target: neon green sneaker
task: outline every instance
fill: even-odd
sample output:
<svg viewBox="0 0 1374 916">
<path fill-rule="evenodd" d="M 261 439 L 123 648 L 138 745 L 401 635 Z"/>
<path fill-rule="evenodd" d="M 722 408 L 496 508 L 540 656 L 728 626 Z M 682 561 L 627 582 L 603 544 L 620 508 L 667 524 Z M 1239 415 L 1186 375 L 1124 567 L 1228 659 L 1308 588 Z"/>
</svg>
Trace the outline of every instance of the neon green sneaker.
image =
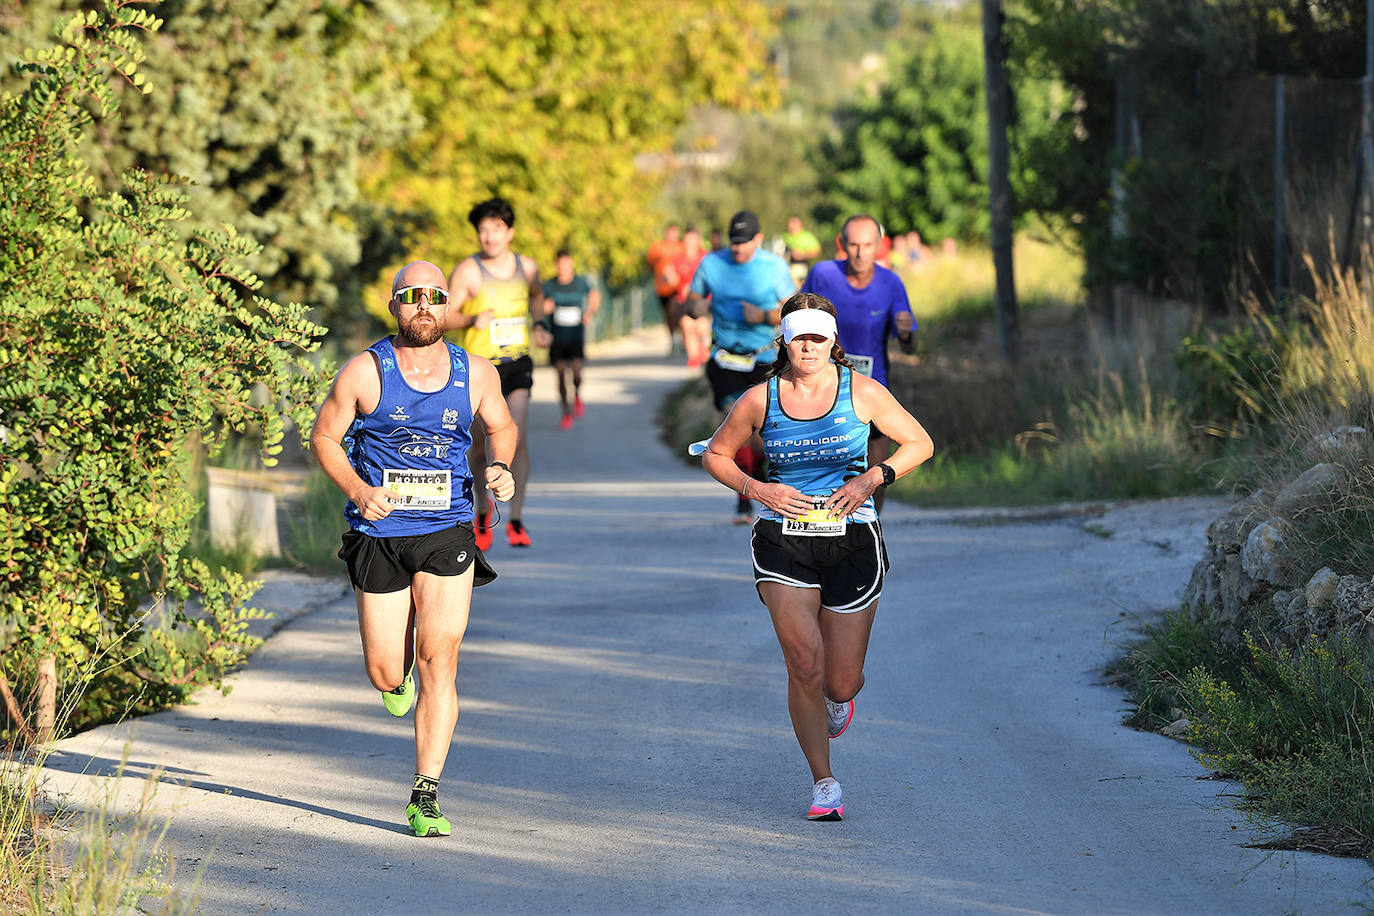
<svg viewBox="0 0 1374 916">
<path fill-rule="evenodd" d="M 411 802 L 406 809 L 407 817 L 416 837 L 441 836 L 449 836 L 451 832 L 450 822 L 440 812 L 437 801 L 433 796 L 423 795 L 418 802 Z"/>
<path fill-rule="evenodd" d="M 411 709 L 415 696 L 415 685 L 413 675 L 415 662 L 413 656 L 411 664 L 402 683 L 396 689 L 382 692 L 383 703 L 388 712 L 395 717 L 402 717 Z"/>
<path fill-rule="evenodd" d="M 416 691 L 412 674 L 408 673 L 402 684 L 393 690 L 382 693 L 382 699 L 385 707 L 390 714 L 396 717 L 403 717 L 411 709 Z"/>
</svg>

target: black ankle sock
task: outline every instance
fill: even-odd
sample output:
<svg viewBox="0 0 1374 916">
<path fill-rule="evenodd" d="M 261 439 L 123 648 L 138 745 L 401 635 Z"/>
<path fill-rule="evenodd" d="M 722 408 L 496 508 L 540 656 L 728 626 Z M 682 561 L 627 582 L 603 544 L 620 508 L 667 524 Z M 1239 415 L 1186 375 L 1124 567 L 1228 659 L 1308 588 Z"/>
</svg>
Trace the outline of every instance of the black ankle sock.
<svg viewBox="0 0 1374 916">
<path fill-rule="evenodd" d="M 417 803 L 422 796 L 436 797 L 439 778 L 415 774 L 413 784 L 410 802 Z"/>
</svg>

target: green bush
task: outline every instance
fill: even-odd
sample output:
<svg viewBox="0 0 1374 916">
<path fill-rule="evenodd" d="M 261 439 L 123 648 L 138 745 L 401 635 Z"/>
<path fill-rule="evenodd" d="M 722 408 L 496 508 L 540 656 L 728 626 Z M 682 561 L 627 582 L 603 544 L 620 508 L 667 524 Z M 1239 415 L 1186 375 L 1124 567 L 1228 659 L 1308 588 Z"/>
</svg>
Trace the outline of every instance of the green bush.
<svg viewBox="0 0 1374 916">
<path fill-rule="evenodd" d="M 1346 636 L 1323 641 L 1313 638 L 1296 648 L 1266 641 L 1246 633 L 1247 660 L 1238 677 L 1225 678 L 1199 664 L 1185 675 L 1182 693 L 1191 719 L 1190 739 L 1199 746 L 1194 752 L 1199 762 L 1244 782 L 1252 805 L 1285 821 L 1333 830 L 1362 839 L 1366 853 L 1374 849 L 1374 774 L 1365 745 L 1366 735 L 1374 739 L 1374 697 L 1366 649 Z"/>
<path fill-rule="evenodd" d="M 303 306 L 280 304 L 256 295 L 260 280 L 240 266 L 260 249 L 230 226 L 205 225 L 185 210 L 186 193 L 179 180 L 129 170 L 112 193 L 99 193 L 91 165 L 84 158 L 96 116 L 108 120 L 117 114 L 111 77 L 146 91 L 139 35 L 161 25 L 151 14 L 124 3 L 109 2 L 71 19 L 57 48 L 29 52 L 17 68 L 28 80 L 21 94 L 0 94 L 0 370 L 0 574 L 6 582 L 0 612 L 0 674 L 21 689 L 39 684 L 38 729 L 55 729 L 55 681 L 103 657 L 116 641 L 133 648 L 127 676 L 177 692 L 202 684 L 214 685 L 256 643 L 245 631 L 253 585 L 182 556 L 197 507 L 187 480 L 196 441 L 213 451 L 228 434 L 252 424 L 262 432 L 264 460 L 274 463 L 288 416 L 306 428 L 324 378 L 308 360 L 324 330 L 308 321 Z M 157 615 L 144 613 L 148 595 L 156 596 Z M 186 636 L 158 633 L 173 625 Z"/>
<path fill-rule="evenodd" d="M 1241 435 L 1256 422 L 1271 420 L 1270 394 L 1279 379 L 1287 353 L 1301 340 L 1301 330 L 1292 323 L 1250 323 L 1186 337 L 1181 341 L 1175 356 L 1193 416 L 1209 434 L 1229 438 Z"/>
</svg>

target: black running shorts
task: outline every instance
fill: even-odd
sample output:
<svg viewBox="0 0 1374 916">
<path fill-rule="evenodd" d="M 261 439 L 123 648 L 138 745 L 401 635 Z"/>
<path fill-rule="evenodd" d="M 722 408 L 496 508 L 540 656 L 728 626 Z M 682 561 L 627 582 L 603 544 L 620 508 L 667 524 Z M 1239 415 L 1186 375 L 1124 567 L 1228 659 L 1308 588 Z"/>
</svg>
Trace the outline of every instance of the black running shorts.
<svg viewBox="0 0 1374 916">
<path fill-rule="evenodd" d="M 776 582 L 794 587 L 819 589 L 822 607 L 840 613 L 851 613 L 865 609 L 880 597 L 885 574 L 889 564 L 879 522 L 848 523 L 844 534 L 835 537 L 787 535 L 783 533 L 781 522 L 759 518 L 753 526 L 752 551 L 756 586 L 763 582 Z"/>
<path fill-rule="evenodd" d="M 551 365 L 561 362 L 584 359 L 584 341 L 580 339 L 563 341 L 555 340 L 549 345 L 548 358 Z"/>
<path fill-rule="evenodd" d="M 439 576 L 458 576 L 475 563 L 474 586 L 482 586 L 494 580 L 498 575 L 475 545 L 472 523 L 468 521 L 438 532 L 411 536 L 377 537 L 351 530 L 344 533 L 338 556 L 345 561 L 353 587 L 367 593 L 390 593 L 409 587 L 414 573 L 423 572 Z"/>
<path fill-rule="evenodd" d="M 712 358 L 708 358 L 706 365 L 706 376 L 711 387 L 714 403 L 718 410 L 725 410 L 747 389 L 766 380 L 768 372 L 772 364 L 756 363 L 751 372 L 740 372 L 723 368 Z"/>
<path fill-rule="evenodd" d="M 501 389 L 503 398 L 507 397 L 516 390 L 532 388 L 533 362 L 531 356 L 527 355 L 515 359 L 495 364 L 501 384 Z"/>
</svg>

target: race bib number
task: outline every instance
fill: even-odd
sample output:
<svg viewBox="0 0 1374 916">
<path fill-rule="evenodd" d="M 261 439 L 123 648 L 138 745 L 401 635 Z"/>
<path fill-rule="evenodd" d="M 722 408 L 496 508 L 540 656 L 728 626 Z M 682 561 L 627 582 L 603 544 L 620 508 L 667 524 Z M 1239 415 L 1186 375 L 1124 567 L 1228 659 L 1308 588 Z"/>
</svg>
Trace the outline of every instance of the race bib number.
<svg viewBox="0 0 1374 916">
<path fill-rule="evenodd" d="M 733 354 L 723 349 L 717 349 L 712 357 L 720 368 L 735 372 L 748 373 L 753 371 L 757 361 L 755 355 L 747 355 Z"/>
<path fill-rule="evenodd" d="M 493 319 L 488 327 L 491 343 L 497 347 L 527 346 L 528 341 L 528 333 L 526 321 L 523 317 Z"/>
<path fill-rule="evenodd" d="M 383 469 L 383 485 L 400 495 L 401 499 L 395 510 L 431 511 L 446 510 L 450 509 L 452 488 L 451 471 L 441 470 L 391 469 Z"/>
<path fill-rule="evenodd" d="M 873 377 L 874 358 L 870 356 L 863 356 L 852 354 L 846 354 L 847 358 L 857 372 L 868 377 Z"/>
<path fill-rule="evenodd" d="M 554 325 L 562 327 L 574 327 L 580 325 L 582 320 L 582 309 L 577 306 L 556 306 L 552 315 Z"/>
<path fill-rule="evenodd" d="M 829 537 L 840 536 L 845 533 L 847 521 L 843 516 L 837 517 L 824 507 L 827 497 L 823 496 L 812 497 L 813 509 L 796 519 L 783 518 L 783 534 L 798 536 L 825 536 Z"/>
</svg>

